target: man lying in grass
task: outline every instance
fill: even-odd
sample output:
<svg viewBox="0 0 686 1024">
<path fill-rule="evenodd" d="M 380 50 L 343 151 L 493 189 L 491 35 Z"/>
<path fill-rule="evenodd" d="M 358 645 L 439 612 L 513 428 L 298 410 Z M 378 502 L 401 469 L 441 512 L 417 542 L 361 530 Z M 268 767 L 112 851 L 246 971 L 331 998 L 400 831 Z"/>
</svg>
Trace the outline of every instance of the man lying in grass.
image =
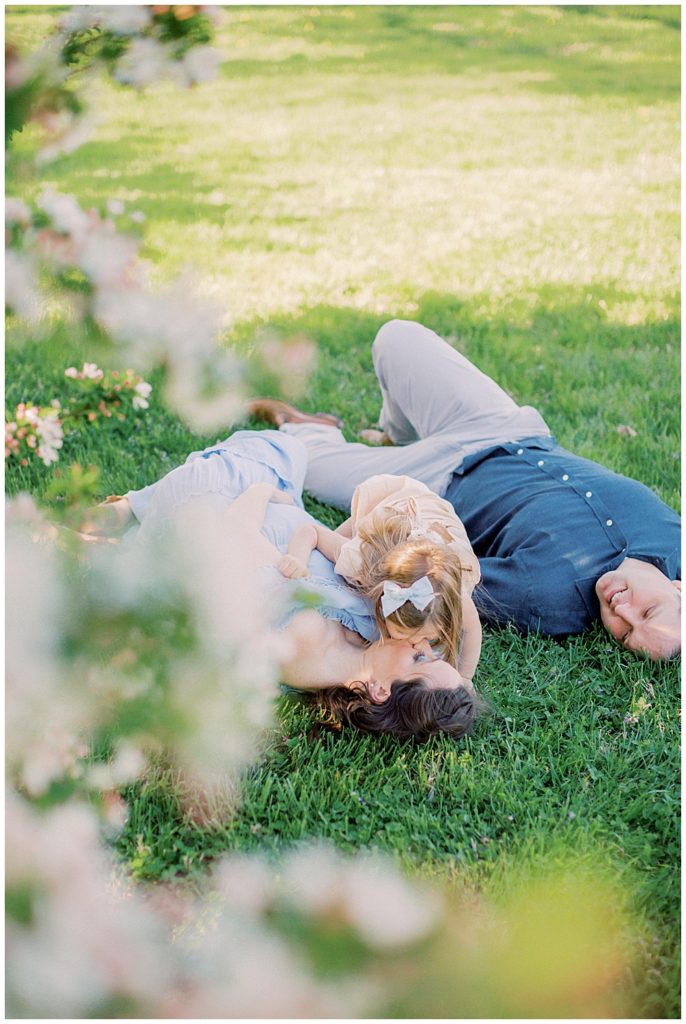
<svg viewBox="0 0 686 1024">
<path fill-rule="evenodd" d="M 630 651 L 644 652 L 655 660 L 680 653 L 680 517 L 645 486 L 562 449 L 535 408 L 517 405 L 497 384 L 429 329 L 410 321 L 392 321 L 381 328 L 371 349 L 382 396 L 381 431 L 367 432 L 366 439 L 382 444 L 380 448 L 346 441 L 339 428 L 280 403 L 262 399 L 254 401 L 250 410 L 304 441 L 309 457 L 304 487 L 320 500 L 348 510 L 355 487 L 375 474 L 408 474 L 447 499 L 460 517 L 480 563 L 482 582 L 473 595 L 482 618 L 553 636 L 581 633 L 599 618 L 614 638 Z"/>
<path fill-rule="evenodd" d="M 285 608 L 292 607 L 299 591 L 306 590 L 317 599 L 317 608 L 291 613 L 283 629 L 290 642 L 290 653 L 280 661 L 282 681 L 309 694 L 336 719 L 367 732 L 382 732 L 422 740 L 441 731 L 457 738 L 468 732 L 481 705 L 469 680 L 463 679 L 455 667 L 435 657 L 428 646 L 387 638 L 370 643 L 378 635 L 371 607 L 363 597 L 352 592 L 335 573 L 330 562 L 317 551 L 310 552 L 307 584 L 285 578 L 278 568 L 294 532 L 316 522 L 302 507 L 301 495 L 307 459 L 306 449 L 298 439 L 273 431 L 239 431 L 220 444 L 190 455 L 185 463 L 148 487 L 109 500 L 99 508 L 99 527 L 94 524 L 90 538 L 105 537 L 134 525 L 136 529 L 126 534 L 125 543 L 142 544 L 149 536 L 171 542 L 178 536 L 168 530 L 198 502 L 217 510 L 219 529 L 229 529 L 256 572 L 262 573 L 265 589 L 283 594 Z M 240 579 L 226 579 L 227 587 L 240 587 Z M 194 528 L 192 519 L 181 528 Z"/>
</svg>

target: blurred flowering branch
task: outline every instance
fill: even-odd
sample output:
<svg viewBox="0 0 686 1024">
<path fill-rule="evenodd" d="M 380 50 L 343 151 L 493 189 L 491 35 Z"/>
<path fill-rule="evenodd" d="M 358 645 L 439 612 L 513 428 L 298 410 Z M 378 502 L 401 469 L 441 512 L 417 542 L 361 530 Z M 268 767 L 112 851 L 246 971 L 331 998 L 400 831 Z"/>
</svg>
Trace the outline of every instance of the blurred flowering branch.
<svg viewBox="0 0 686 1024">
<path fill-rule="evenodd" d="M 89 125 L 84 119 L 87 108 L 82 89 L 74 88 L 76 75 L 106 72 L 121 83 L 143 87 L 163 78 L 169 78 L 183 87 L 213 78 L 219 63 L 219 54 L 209 46 L 213 26 L 220 14 L 219 9 L 205 5 L 158 5 L 106 6 L 89 5 L 74 7 L 61 17 L 54 32 L 40 48 L 26 56 L 10 43 L 6 50 L 6 146 L 28 122 L 36 122 L 44 133 L 45 141 L 38 158 L 45 161 L 72 150 L 86 140 Z"/>
</svg>

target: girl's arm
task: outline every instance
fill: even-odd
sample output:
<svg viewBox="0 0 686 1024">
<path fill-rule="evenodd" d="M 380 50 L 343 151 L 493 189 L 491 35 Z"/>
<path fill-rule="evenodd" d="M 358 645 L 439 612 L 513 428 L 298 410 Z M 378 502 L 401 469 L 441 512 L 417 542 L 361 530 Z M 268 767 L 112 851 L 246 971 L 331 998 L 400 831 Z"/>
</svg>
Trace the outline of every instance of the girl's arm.
<svg viewBox="0 0 686 1024">
<path fill-rule="evenodd" d="M 352 531 L 352 517 L 350 517 L 339 525 L 334 532 L 347 539 L 352 539 L 353 534 Z"/>
<path fill-rule="evenodd" d="M 482 641 L 482 628 L 477 609 L 471 596 L 463 598 L 463 619 L 462 642 L 457 666 L 460 673 L 464 678 L 471 681 L 479 661 Z"/>
<path fill-rule="evenodd" d="M 344 537 L 319 523 L 314 522 L 305 525 L 294 532 L 289 543 L 287 555 L 282 558 L 279 564 L 280 571 L 286 576 L 292 578 L 303 577 L 308 575 L 307 565 L 311 554 L 315 548 L 335 565 L 344 542 Z"/>
</svg>

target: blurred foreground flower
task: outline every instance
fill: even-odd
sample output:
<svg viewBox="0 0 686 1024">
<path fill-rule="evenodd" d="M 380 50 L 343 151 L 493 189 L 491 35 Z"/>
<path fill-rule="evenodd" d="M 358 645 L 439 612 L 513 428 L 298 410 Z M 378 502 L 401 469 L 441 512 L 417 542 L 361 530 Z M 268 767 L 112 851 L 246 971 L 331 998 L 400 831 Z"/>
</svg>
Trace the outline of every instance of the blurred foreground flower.
<svg viewBox="0 0 686 1024">
<path fill-rule="evenodd" d="M 38 48 L 24 55 L 10 43 L 7 48 L 5 68 L 6 105 L 6 144 L 26 123 L 33 121 L 43 127 L 44 139 L 38 160 L 44 162 L 76 148 L 87 138 L 90 126 L 83 97 L 85 89 L 74 89 L 70 80 L 76 70 L 87 77 L 104 70 L 122 83 L 142 87 L 162 79 L 172 79 L 179 85 L 188 87 L 213 77 L 220 62 L 220 55 L 209 45 L 217 18 L 215 9 L 202 5 L 171 5 L 164 7 L 148 5 L 76 5 L 62 15 L 53 34 Z"/>
<path fill-rule="evenodd" d="M 17 405 L 12 418 L 5 423 L 5 458 L 17 459 L 21 465 L 27 465 L 31 457 L 37 457 L 47 466 L 58 460 L 64 437 L 59 402 L 54 402 L 52 407 L 40 407 L 26 404 L 22 402 Z"/>
<path fill-rule="evenodd" d="M 93 209 L 84 211 L 73 195 L 63 195 L 47 189 L 39 196 L 37 210 L 31 211 L 17 200 L 11 202 L 7 222 L 10 273 L 6 301 L 10 310 L 27 321 L 36 322 L 36 310 L 47 308 L 49 284 L 51 298 L 66 319 L 87 324 L 93 320 L 115 346 L 119 358 L 140 367 L 144 372 L 161 365 L 165 368 L 164 391 L 168 404 L 197 432 L 228 428 L 243 412 L 243 362 L 220 342 L 226 311 L 200 296 L 193 280 L 187 273 L 168 287 L 155 291 L 148 286 L 146 267 L 138 257 L 138 239 L 117 232 L 111 218 Z M 125 409 L 113 409 L 131 383 L 128 379 L 118 382 L 108 379 L 101 382 L 105 407 L 90 409 L 92 422 L 98 415 L 123 417 Z M 304 380 L 306 352 L 302 345 L 290 357 L 291 366 L 276 367 L 291 380 Z M 146 408 L 149 385 L 137 377 L 133 409 Z M 75 381 L 89 379 L 88 373 L 71 368 L 66 376 Z"/>
<path fill-rule="evenodd" d="M 301 335 L 281 339 L 271 332 L 258 337 L 255 343 L 249 368 L 249 379 L 250 389 L 253 394 L 268 395 L 280 395 L 289 400 L 294 401 L 302 397 L 306 390 L 310 378 L 316 367 L 316 346 L 311 340 Z"/>
<path fill-rule="evenodd" d="M 130 1008 L 151 1016 L 161 996 L 173 983 L 172 961 L 168 954 L 162 922 L 147 909 L 142 899 L 131 894 L 124 900 L 114 901 L 109 894 L 114 865 L 101 847 L 96 814 L 87 806 L 71 803 L 42 814 L 34 810 L 19 797 L 10 793 L 6 801 L 7 967 L 7 1012 L 16 1017 L 81 1018 L 87 1016 L 128 1016 Z"/>
<path fill-rule="evenodd" d="M 276 611 L 258 573 L 248 561 L 240 537 L 226 527 L 220 511 L 198 498 L 160 534 L 141 528 L 129 544 L 72 546 L 69 534 L 51 527 L 28 498 L 9 503 L 6 554 L 8 569 L 7 704 L 9 776 L 34 794 L 45 792 L 52 783 L 77 770 L 77 754 L 114 729 L 141 751 L 163 745 L 196 783 L 207 788 L 228 775 L 231 779 L 257 756 L 264 731 L 271 725 L 278 680 L 278 658 L 284 639 L 272 626 Z M 241 580 L 240 587 L 226 583 Z"/>
</svg>

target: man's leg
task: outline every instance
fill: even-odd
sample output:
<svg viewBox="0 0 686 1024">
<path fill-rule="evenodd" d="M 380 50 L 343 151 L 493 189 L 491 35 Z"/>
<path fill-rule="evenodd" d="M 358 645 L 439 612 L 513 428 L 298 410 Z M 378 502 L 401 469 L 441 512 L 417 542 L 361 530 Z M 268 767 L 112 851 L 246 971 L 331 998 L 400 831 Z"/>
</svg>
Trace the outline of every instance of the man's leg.
<svg viewBox="0 0 686 1024">
<path fill-rule="evenodd" d="M 431 330 L 415 322 L 394 320 L 380 328 L 372 347 L 373 360 L 382 395 L 381 427 L 394 443 L 401 444 L 441 434 L 452 434 L 463 453 L 477 451 L 501 441 L 550 433 L 539 412 L 529 406 L 519 406 L 489 377 Z"/>
<path fill-rule="evenodd" d="M 308 461 L 304 488 L 321 501 L 348 511 L 355 488 L 370 477 L 379 474 L 408 475 L 423 482 L 437 493 L 444 493 L 450 481 L 454 469 L 461 459 L 453 437 L 440 435 L 425 438 L 403 446 L 370 447 L 366 444 L 347 442 L 340 430 L 325 425 L 306 423 L 285 423 L 279 429 L 300 439 L 307 449 Z"/>
<path fill-rule="evenodd" d="M 371 349 L 382 395 L 381 426 L 398 447 L 370 448 L 364 444 L 346 442 L 340 430 L 313 423 L 288 423 L 279 428 L 301 438 L 308 450 L 308 467 L 304 487 L 320 500 L 348 509 L 355 487 L 372 475 L 384 473 L 413 476 L 441 495 L 465 456 L 501 441 L 550 433 L 540 414 L 530 406 L 519 407 L 498 385 L 432 331 L 415 322 L 394 320 L 381 327 Z"/>
</svg>

